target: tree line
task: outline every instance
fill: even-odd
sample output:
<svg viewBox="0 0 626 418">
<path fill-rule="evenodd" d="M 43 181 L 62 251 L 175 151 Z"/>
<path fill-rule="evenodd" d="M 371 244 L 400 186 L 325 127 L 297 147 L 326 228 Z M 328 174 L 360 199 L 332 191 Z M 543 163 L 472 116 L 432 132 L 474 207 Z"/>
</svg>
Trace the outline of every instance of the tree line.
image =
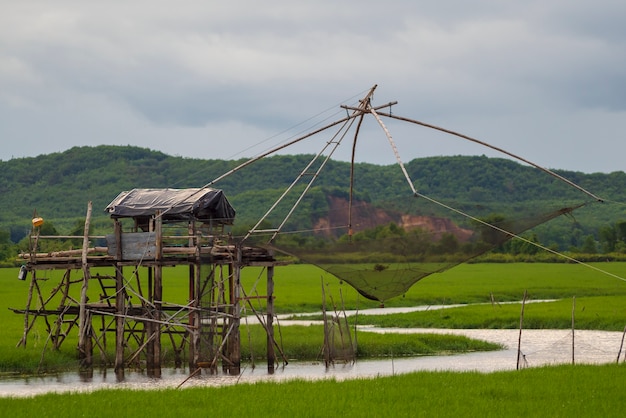
<svg viewBox="0 0 626 418">
<path fill-rule="evenodd" d="M 176 188 L 199 187 L 217 178 L 245 161 L 183 158 L 133 146 L 100 146 L 96 147 L 75 147 L 63 152 L 0 162 L 0 260 L 11 260 L 24 245 L 32 226 L 30 221 L 35 213 L 45 219 L 44 226 L 64 236 L 82 228 L 87 201 L 92 201 L 95 208 L 91 227 L 99 236 L 111 230 L 111 222 L 103 210 L 120 192 L 134 188 Z M 520 213 L 529 208 L 550 204 L 557 208 L 561 205 L 579 201 L 582 197 L 576 190 L 529 167 L 510 160 L 480 156 L 446 156 L 414 159 L 406 163 L 406 170 L 419 193 L 436 198 L 454 207 L 483 217 L 513 210 Z M 626 211 L 624 205 L 592 204 L 574 212 L 574 216 L 554 220 L 538 227 L 528 236 L 552 248 L 567 251 L 605 253 L 624 252 Z M 266 158 L 219 181 L 214 187 L 223 189 L 237 211 L 236 228 L 243 230 L 256 222 L 274 200 L 301 173 L 311 155 L 281 155 Z M 407 207 L 402 197 L 409 191 L 403 174 L 397 165 L 382 165 L 359 163 L 355 167 L 354 193 L 359 199 L 402 212 L 416 209 Z M 294 218 L 303 228 L 312 222 L 313 214 L 328 211 L 326 196 L 330 193 L 348 195 L 350 163 L 332 160 L 328 163 L 305 199 L 305 209 Z M 624 172 L 586 174 L 579 172 L 554 170 L 559 174 L 610 201 L 626 201 L 626 176 Z M 421 201 L 419 210 L 426 215 L 450 217 L 456 216 L 426 201 Z M 499 250 L 510 253 L 532 251 L 514 240 Z M 457 216 L 455 220 L 459 223 L 467 222 Z"/>
</svg>

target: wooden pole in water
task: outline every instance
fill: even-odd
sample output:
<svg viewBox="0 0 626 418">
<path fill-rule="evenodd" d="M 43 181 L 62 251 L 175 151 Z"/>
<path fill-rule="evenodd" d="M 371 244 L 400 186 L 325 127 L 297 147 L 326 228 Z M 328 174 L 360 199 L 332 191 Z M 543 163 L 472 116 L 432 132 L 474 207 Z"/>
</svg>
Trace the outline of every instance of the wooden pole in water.
<svg viewBox="0 0 626 418">
<path fill-rule="evenodd" d="M 190 237 L 195 236 L 195 238 L 190 238 L 189 246 L 195 246 L 194 263 L 189 265 L 188 287 L 189 317 L 189 371 L 198 368 L 199 354 L 199 334 L 201 325 L 198 310 L 200 305 L 199 300 L 199 292 L 196 291 L 196 284 L 199 280 L 200 276 L 201 263 L 200 252 L 200 237 L 196 236 L 195 223 L 191 222 L 188 225 L 188 234 Z"/>
<path fill-rule="evenodd" d="M 228 346 L 230 362 L 229 369 L 230 375 L 238 375 L 240 372 L 240 365 L 241 361 L 240 354 L 240 332 L 241 302 L 240 294 L 241 278 L 242 256 L 242 249 L 241 245 L 236 245 L 236 259 L 233 266 L 231 285 L 231 302 L 233 309 L 233 315 L 231 319 L 231 331 L 228 337 L 229 342 Z"/>
<path fill-rule="evenodd" d="M 203 280 L 208 281 L 208 277 L 203 279 L 202 274 L 202 261 L 200 257 L 200 242 L 198 242 L 197 264 L 194 273 L 194 284 L 195 288 L 194 293 L 194 303 L 192 306 L 196 307 L 193 314 L 194 318 L 194 326 L 192 329 L 192 333 L 194 341 L 194 359 L 196 363 L 195 365 L 197 368 L 197 363 L 202 360 L 207 362 L 208 358 L 201 359 L 201 352 L 203 348 L 201 337 L 203 328 L 206 329 L 206 324 L 202 324 L 202 317 L 203 317 L 201 309 L 203 308 Z M 213 270 L 211 270 L 210 275 L 214 274 Z M 209 268 L 213 269 L 214 265 Z"/>
<path fill-rule="evenodd" d="M 342 289 L 340 287 L 339 292 L 340 290 L 341 307 L 343 314 L 343 321 L 344 321 L 348 339 L 350 352 L 350 361 L 354 362 L 356 354 L 356 347 L 357 346 L 353 345 L 350 327 L 345 308 L 345 306 Z M 356 327 L 355 330 L 356 333 Z"/>
<path fill-rule="evenodd" d="M 267 309 L 266 321 L 267 333 L 267 359 L 268 373 L 273 374 L 275 369 L 276 357 L 274 347 L 274 332 L 273 328 L 274 310 L 274 302 L 273 298 L 274 286 L 274 282 L 273 278 L 274 274 L 274 266 L 267 266 L 267 304 L 266 302 Z"/>
<path fill-rule="evenodd" d="M 82 255 L 82 266 L 83 278 L 81 290 L 79 310 L 79 358 L 81 363 L 81 367 L 88 368 L 92 368 L 92 354 L 88 346 L 87 340 L 91 338 L 90 333 L 90 321 L 87 321 L 88 317 L 86 310 L 88 285 L 90 278 L 90 271 L 87 258 L 89 246 L 89 233 L 92 210 L 92 202 L 89 200 L 84 228 Z"/>
<path fill-rule="evenodd" d="M 120 221 L 116 220 L 114 224 L 114 230 L 116 242 L 116 272 L 115 276 L 116 286 L 115 302 L 116 310 L 116 345 L 114 370 L 118 380 L 124 380 L 124 366 L 123 362 L 124 358 L 124 322 L 125 291 L 124 293 L 122 258 L 122 227 Z"/>
<path fill-rule="evenodd" d="M 527 290 L 525 290 L 522 303 L 520 318 L 519 335 L 518 340 L 517 361 L 516 369 L 519 370 L 520 366 L 521 354 L 521 341 L 523 325 L 524 310 L 525 304 L 527 297 Z"/>
<path fill-rule="evenodd" d="M 154 278 L 154 299 L 155 321 L 153 330 L 154 338 L 154 348 L 153 355 L 154 362 L 153 377 L 161 377 L 161 327 L 160 323 L 162 315 L 161 313 L 163 296 L 162 291 L 162 264 L 161 264 L 163 252 L 162 219 L 161 212 L 157 210 L 156 215 L 155 233 L 156 237 L 156 262 Z"/>
<path fill-rule="evenodd" d="M 189 328 L 189 370 L 192 370 L 197 367 L 198 358 L 196 342 L 196 327 L 199 327 L 200 323 L 196 319 L 196 310 L 198 306 L 195 294 L 195 285 L 196 269 L 199 268 L 197 256 L 196 254 L 196 264 L 190 264 L 189 269 L 188 284 L 189 288 L 188 290 L 189 312 L 188 316 Z"/>
<path fill-rule="evenodd" d="M 621 341 L 620 346 L 617 357 L 617 363 L 619 363 L 619 361 L 622 350 L 624 344 L 624 340 L 626 336 L 626 327 L 625 325 L 623 332 L 622 338 Z M 626 355 L 625 357 L 625 362 L 626 360 Z"/>
<path fill-rule="evenodd" d="M 329 368 L 330 362 L 329 334 L 326 307 L 326 300 L 324 284 L 323 277 L 321 277 L 322 298 L 323 320 L 324 328 L 323 351 L 325 362 L 325 366 Z"/>
<path fill-rule="evenodd" d="M 575 303 L 575 295 L 573 298 L 573 302 L 571 318 L 572 328 L 572 364 L 575 364 Z"/>
</svg>

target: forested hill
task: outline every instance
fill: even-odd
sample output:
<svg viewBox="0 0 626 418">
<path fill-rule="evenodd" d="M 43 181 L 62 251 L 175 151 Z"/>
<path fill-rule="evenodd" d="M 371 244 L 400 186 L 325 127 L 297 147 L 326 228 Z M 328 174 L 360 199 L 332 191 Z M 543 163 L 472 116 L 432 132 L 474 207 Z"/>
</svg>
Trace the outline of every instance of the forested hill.
<svg viewBox="0 0 626 418">
<path fill-rule="evenodd" d="M 76 147 L 64 152 L 0 162 L 0 231 L 10 231 L 11 241 L 16 242 L 27 234 L 34 211 L 54 224 L 59 233 L 67 233 L 84 219 L 88 200 L 93 202 L 96 228 L 111 227 L 103 209 L 122 191 L 134 188 L 182 188 L 203 186 L 245 161 L 204 160 L 171 156 L 158 152 L 131 146 L 100 146 L 96 147 Z M 539 175 L 538 170 L 507 159 L 495 159 L 482 156 L 453 156 L 416 159 L 406 163 L 407 170 L 420 192 L 441 199 L 451 199 L 461 205 L 465 202 L 498 202 L 503 205 L 518 202 L 566 199 L 570 197 L 555 186 L 555 182 Z M 220 181 L 214 186 L 223 190 L 236 209 L 249 205 L 258 206 L 260 211 L 264 210 L 269 200 L 294 180 L 312 157 L 303 155 L 288 155 L 265 158 Z M 359 177 L 356 193 L 360 193 L 359 184 L 367 184 L 367 193 L 361 197 L 374 201 L 383 196 L 388 199 L 407 192 L 406 180 L 397 165 L 382 166 L 362 163 L 358 165 Z M 602 197 L 615 201 L 626 202 L 626 176 L 624 172 L 589 174 L 556 170 L 558 173 Z M 316 183 L 316 187 L 345 188 L 350 171 L 350 164 L 331 160 Z M 590 232 L 608 223 L 626 219 L 624 206 L 607 206 L 600 211 L 588 216 L 585 223 Z M 513 197 L 503 198 L 505 189 L 515 191 Z"/>
</svg>

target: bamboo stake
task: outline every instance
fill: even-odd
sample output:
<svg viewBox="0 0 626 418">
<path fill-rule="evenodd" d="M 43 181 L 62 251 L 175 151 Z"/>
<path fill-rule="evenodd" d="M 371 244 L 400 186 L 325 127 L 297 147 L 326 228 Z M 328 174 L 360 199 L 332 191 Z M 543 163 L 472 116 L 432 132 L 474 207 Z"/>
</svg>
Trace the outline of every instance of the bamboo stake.
<svg viewBox="0 0 626 418">
<path fill-rule="evenodd" d="M 89 233 L 92 210 L 92 203 L 90 200 L 88 203 L 84 229 L 82 256 L 82 262 L 83 278 L 80 297 L 79 316 L 79 354 L 81 358 L 81 366 L 86 367 L 91 367 L 92 363 L 91 354 L 86 351 L 87 346 L 86 341 L 89 335 L 89 325 L 87 321 L 86 309 L 88 285 L 90 277 L 90 270 L 87 258 L 89 247 Z"/>
<path fill-rule="evenodd" d="M 348 334 L 348 338 L 350 349 L 350 359 L 353 363 L 354 362 L 356 357 L 356 349 L 354 345 L 353 346 L 352 335 L 351 337 L 349 322 L 347 317 L 343 295 L 341 288 L 339 290 L 340 294 L 341 304 L 341 310 L 342 308 L 345 324 L 345 326 Z"/>
<path fill-rule="evenodd" d="M 525 304 L 527 297 L 527 290 L 525 290 L 522 303 L 520 318 L 519 334 L 518 341 L 517 360 L 517 364 L 516 368 L 518 371 L 520 367 L 521 349 L 521 341 L 523 325 L 524 310 Z"/>
<path fill-rule="evenodd" d="M 328 329 L 326 309 L 326 299 L 324 285 L 323 281 L 323 277 L 321 277 L 322 293 L 322 306 L 323 312 L 324 334 L 324 340 L 323 347 L 325 363 L 326 367 L 328 367 L 330 363 L 329 347 L 328 334 Z"/>
<path fill-rule="evenodd" d="M 124 307 L 125 303 L 122 264 L 122 225 L 117 219 L 114 224 L 115 228 L 115 237 L 117 246 L 116 263 L 116 287 L 115 292 L 116 314 L 116 323 L 115 332 L 116 338 L 115 361 L 115 372 L 118 380 L 124 380 L 124 363 L 123 359 L 124 355 Z"/>
<path fill-rule="evenodd" d="M 617 357 L 617 361 L 615 362 L 619 363 L 619 359 L 621 354 L 624 343 L 624 340 L 626 336 L 626 327 L 625 325 L 621 341 L 620 346 Z M 626 360 L 626 355 L 625 357 L 625 362 Z"/>
<path fill-rule="evenodd" d="M 155 267 L 154 276 L 154 287 L 153 291 L 154 299 L 154 317 L 157 321 L 161 321 L 163 292 L 162 283 L 162 267 L 161 263 L 162 257 L 162 241 L 163 237 L 162 230 L 162 223 L 161 212 L 157 210 L 155 217 L 156 247 L 156 259 L 158 263 Z M 154 341 L 153 352 L 149 354 L 152 356 L 153 364 L 152 377 L 161 377 L 161 328 L 158 322 L 153 324 Z"/>
<path fill-rule="evenodd" d="M 574 295 L 573 300 L 573 302 L 571 318 L 572 324 L 572 364 L 575 364 L 575 310 L 576 300 Z"/>
<path fill-rule="evenodd" d="M 202 368 L 200 367 L 199 367 L 193 372 L 184 380 L 175 388 L 178 389 L 181 387 L 188 381 L 193 377 L 200 372 L 201 372 Z"/>
<path fill-rule="evenodd" d="M 354 349 L 355 351 L 354 360 L 356 363 L 356 353 L 358 350 L 358 335 L 357 331 L 358 321 L 359 306 L 360 294 L 357 292 L 356 308 L 354 318 Z"/>
<path fill-rule="evenodd" d="M 17 346 L 18 348 L 21 344 L 25 348 L 26 346 L 28 333 L 31 327 L 29 324 L 29 314 L 32 301 L 33 291 L 35 286 L 36 278 L 36 272 L 34 269 L 31 274 L 31 280 L 29 284 L 29 290 L 27 298 L 26 308 L 24 318 L 24 330 L 22 338 L 18 343 Z"/>
<path fill-rule="evenodd" d="M 275 342 L 273 321 L 274 315 L 274 267 L 271 266 L 267 268 L 266 276 L 267 280 L 267 297 L 266 306 L 267 310 L 266 325 L 266 333 L 267 337 L 266 341 L 267 347 L 267 359 L 268 373 L 273 374 L 275 369 L 276 357 L 274 347 Z"/>
</svg>

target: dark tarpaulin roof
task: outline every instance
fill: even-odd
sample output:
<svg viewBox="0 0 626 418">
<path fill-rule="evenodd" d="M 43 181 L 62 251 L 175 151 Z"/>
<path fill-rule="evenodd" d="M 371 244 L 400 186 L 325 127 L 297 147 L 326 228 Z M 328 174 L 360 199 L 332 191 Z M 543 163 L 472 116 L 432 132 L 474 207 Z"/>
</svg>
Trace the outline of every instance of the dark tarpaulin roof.
<svg viewBox="0 0 626 418">
<path fill-rule="evenodd" d="M 157 211 L 161 211 L 164 220 L 210 220 L 229 225 L 233 223 L 235 216 L 235 211 L 228 201 L 222 190 L 207 188 L 191 188 L 187 189 L 135 189 L 120 193 L 104 210 L 114 218 L 134 217 L 147 217 L 155 215 Z"/>
</svg>

